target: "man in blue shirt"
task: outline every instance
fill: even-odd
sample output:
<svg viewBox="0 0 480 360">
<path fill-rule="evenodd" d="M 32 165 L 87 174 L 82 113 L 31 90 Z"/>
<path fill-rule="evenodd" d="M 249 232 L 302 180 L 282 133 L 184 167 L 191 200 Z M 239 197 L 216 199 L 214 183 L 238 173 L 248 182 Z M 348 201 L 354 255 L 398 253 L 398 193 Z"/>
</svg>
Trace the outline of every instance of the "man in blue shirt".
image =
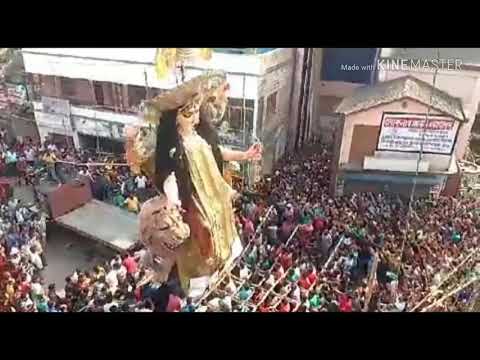
<svg viewBox="0 0 480 360">
<path fill-rule="evenodd" d="M 20 236 L 12 229 L 10 229 L 8 235 L 7 233 L 6 239 L 7 247 L 9 251 L 14 247 L 19 248 L 20 242 Z"/>
</svg>

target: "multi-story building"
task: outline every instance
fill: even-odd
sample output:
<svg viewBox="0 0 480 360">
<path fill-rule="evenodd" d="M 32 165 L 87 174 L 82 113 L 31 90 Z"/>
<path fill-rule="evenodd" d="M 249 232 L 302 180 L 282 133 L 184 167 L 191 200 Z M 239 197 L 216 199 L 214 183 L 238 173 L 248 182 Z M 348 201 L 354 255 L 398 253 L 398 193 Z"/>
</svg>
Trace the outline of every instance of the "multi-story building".
<svg viewBox="0 0 480 360">
<path fill-rule="evenodd" d="M 93 147 L 106 151 L 122 149 L 123 129 L 126 125 L 138 124 L 137 109 L 142 100 L 157 93 L 175 87 L 179 81 L 177 73 L 161 81 L 155 76 L 154 61 L 156 48 L 23 48 L 25 68 L 33 88 L 35 117 L 41 139 L 48 137 L 67 140 L 76 147 Z M 184 74 L 187 80 L 209 69 L 225 70 L 230 86 L 230 101 L 226 116 L 229 128 L 220 135 L 226 144 L 238 148 L 246 148 L 257 138 L 261 140 L 264 146 L 263 170 L 269 172 L 274 162 L 283 154 L 286 144 L 295 53 L 294 49 L 247 49 L 215 49 L 211 60 L 207 62 L 201 60 L 186 64 Z"/>
<path fill-rule="evenodd" d="M 306 136 L 309 139 L 319 140 L 324 145 L 333 145 L 335 129 L 340 119 L 340 115 L 336 111 L 336 107 L 344 98 L 350 96 L 357 87 L 375 84 L 376 78 L 376 69 L 375 65 L 380 49 L 376 48 L 324 48 L 322 49 L 313 49 L 311 63 L 305 62 L 306 67 L 310 67 L 312 72 L 311 77 L 311 118 Z M 299 76 L 297 76 L 296 83 L 303 85 Z M 301 66 L 296 66 L 299 73 L 303 70 Z M 291 114 L 293 120 L 296 114 Z M 293 128 L 298 124 L 292 123 Z M 302 52 L 300 48 L 298 52 Z"/>
<path fill-rule="evenodd" d="M 29 94 L 29 90 L 25 80 L 25 73 L 21 54 L 17 49 L 7 48 L 0 48 L 0 128 L 6 129 L 11 141 L 15 137 L 19 140 L 23 138 L 31 138 L 38 141 L 38 134 L 30 101 Z"/>
</svg>

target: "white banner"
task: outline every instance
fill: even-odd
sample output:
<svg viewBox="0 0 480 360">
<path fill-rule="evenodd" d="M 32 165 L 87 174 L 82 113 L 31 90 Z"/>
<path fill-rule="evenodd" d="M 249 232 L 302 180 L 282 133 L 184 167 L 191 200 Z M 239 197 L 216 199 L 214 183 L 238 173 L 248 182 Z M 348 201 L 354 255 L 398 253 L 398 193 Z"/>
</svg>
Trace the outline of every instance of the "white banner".
<svg viewBox="0 0 480 360">
<path fill-rule="evenodd" d="M 429 116 L 427 123 L 425 127 L 426 115 L 402 114 L 392 114 L 384 113 L 378 143 L 378 150 L 389 151 L 398 151 L 415 152 L 420 151 L 423 142 L 423 152 L 427 153 L 444 154 L 451 154 L 454 146 L 459 125 L 459 121 L 456 121 L 451 118 L 443 116 Z"/>
</svg>

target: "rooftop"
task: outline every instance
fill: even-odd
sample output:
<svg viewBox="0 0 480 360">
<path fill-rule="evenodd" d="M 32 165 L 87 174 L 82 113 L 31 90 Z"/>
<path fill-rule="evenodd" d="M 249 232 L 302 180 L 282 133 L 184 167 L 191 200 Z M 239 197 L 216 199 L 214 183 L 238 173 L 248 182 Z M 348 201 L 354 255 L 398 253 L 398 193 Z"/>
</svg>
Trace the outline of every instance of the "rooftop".
<svg viewBox="0 0 480 360">
<path fill-rule="evenodd" d="M 373 86 L 366 86 L 356 89 L 351 96 L 345 98 L 339 105 L 336 110 L 338 113 L 349 114 L 368 109 L 382 104 L 386 104 L 404 98 L 410 98 L 424 104 L 429 105 L 432 92 L 433 90 L 432 103 L 432 108 L 463 122 L 467 121 L 463 111 L 461 100 L 450 95 L 436 88 L 431 85 L 412 76 L 403 77 L 384 82 L 378 83 Z"/>
</svg>

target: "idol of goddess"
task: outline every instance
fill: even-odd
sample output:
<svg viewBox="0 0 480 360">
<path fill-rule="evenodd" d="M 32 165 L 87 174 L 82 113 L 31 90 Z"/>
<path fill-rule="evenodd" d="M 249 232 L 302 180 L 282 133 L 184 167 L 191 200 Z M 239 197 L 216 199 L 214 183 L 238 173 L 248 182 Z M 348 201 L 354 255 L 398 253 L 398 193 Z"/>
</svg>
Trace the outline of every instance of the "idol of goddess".
<svg viewBox="0 0 480 360">
<path fill-rule="evenodd" d="M 223 117 L 228 100 L 229 87 L 224 72 L 215 72 L 201 75 L 144 103 L 144 116 L 147 126 L 127 130 L 127 159 L 133 170 L 144 173 L 152 179 L 160 195 L 144 204 L 140 216 L 141 237 L 154 256 L 162 265 L 162 270 L 166 275 L 175 265 L 182 288 L 189 294 L 193 282 L 200 283 L 220 270 L 241 253 L 242 247 L 235 225 L 233 207 L 235 192 L 223 177 L 223 163 L 230 161 L 259 161 L 263 151 L 260 144 L 253 145 L 246 151 L 236 151 L 220 146 L 218 136 L 213 124 Z M 173 232 L 174 236 L 161 236 L 164 231 Z"/>
</svg>

